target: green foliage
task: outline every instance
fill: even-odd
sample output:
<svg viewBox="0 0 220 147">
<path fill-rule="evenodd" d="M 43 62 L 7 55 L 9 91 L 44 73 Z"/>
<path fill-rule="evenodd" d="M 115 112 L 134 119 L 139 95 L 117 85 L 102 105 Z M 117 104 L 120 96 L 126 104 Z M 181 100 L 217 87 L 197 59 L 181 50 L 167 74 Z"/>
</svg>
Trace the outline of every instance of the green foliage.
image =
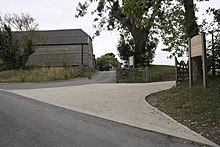
<svg viewBox="0 0 220 147">
<path fill-rule="evenodd" d="M 136 63 L 141 64 L 139 61 L 140 56 L 144 55 L 148 56 L 147 59 L 149 64 L 153 58 L 154 49 L 151 45 L 157 46 L 157 40 L 155 36 L 159 34 L 162 40 L 166 47 L 163 50 L 171 52 L 171 56 L 181 56 L 187 52 L 187 39 L 196 35 L 199 33 L 199 28 L 195 14 L 196 9 L 194 3 L 193 5 L 193 0 L 181 0 L 177 1 L 171 0 L 121 0 L 123 1 L 115 0 L 101 0 L 95 1 L 91 0 L 87 0 L 84 4 L 80 3 L 77 9 L 79 13 L 78 13 L 77 17 L 85 15 L 89 6 L 93 2 L 97 2 L 97 8 L 91 13 L 97 17 L 94 20 L 94 26 L 97 30 L 95 35 L 99 35 L 101 31 L 106 29 L 111 30 L 116 29 L 120 31 L 122 37 L 120 39 L 118 46 L 118 50 L 121 58 L 125 60 L 132 54 L 135 55 L 137 60 Z M 214 10 L 215 19 L 219 22 L 219 10 Z M 130 35 L 124 35 L 126 31 L 126 33 Z M 151 44 L 149 48 L 149 43 Z"/>
<path fill-rule="evenodd" d="M 185 21 L 184 18 L 184 8 L 180 2 L 175 2 L 168 0 L 169 1 L 164 1 L 163 7 L 162 7 L 160 12 L 158 13 L 157 22 L 157 27 L 160 31 L 160 36 L 165 46 L 162 50 L 165 51 L 167 51 L 171 53 L 170 58 L 173 56 L 181 56 L 186 52 L 187 44 L 187 38 L 185 30 L 184 21 Z"/>
<path fill-rule="evenodd" d="M 212 67 L 212 70 L 214 66 L 218 68 L 219 70 L 220 66 L 220 24 L 218 18 L 220 13 L 220 9 L 216 9 L 210 8 L 206 10 L 206 14 L 204 14 L 205 18 L 202 23 L 201 30 L 205 32 L 209 32 L 205 35 L 208 36 L 208 35 L 211 37 L 206 37 L 207 41 L 207 53 L 208 59 L 207 57 L 208 63 L 208 70 L 211 70 Z M 208 22 L 206 19 L 206 15 L 214 15 L 212 22 Z M 216 71 L 213 71 L 213 75 L 215 72 Z M 212 39 L 213 37 L 213 41 Z M 214 56 L 213 54 L 214 52 Z"/>
<path fill-rule="evenodd" d="M 218 23 L 220 26 L 220 9 L 216 10 L 212 13 L 216 16 L 214 16 L 215 19 Z"/>
<path fill-rule="evenodd" d="M 209 23 L 204 19 L 202 24 L 200 25 L 197 24 L 197 19 L 195 15 L 195 11 L 198 11 L 193 3 L 193 0 L 183 0 L 177 1 L 169 0 L 165 0 L 163 6 L 161 7 L 161 11 L 159 11 L 157 23 L 158 28 L 160 31 L 160 35 L 162 39 L 163 43 L 167 46 L 162 50 L 166 51 L 171 52 L 171 53 L 170 57 L 175 56 L 181 56 L 185 53 L 187 53 L 188 44 L 187 40 L 192 37 L 196 35 L 201 31 L 206 32 L 210 32 L 210 31 L 214 32 L 218 30 L 216 26 L 216 22 L 218 22 L 219 10 L 216 10 L 212 8 L 207 9 L 207 13 L 212 14 L 210 13 L 214 14 L 215 18 L 213 22 Z"/>
<path fill-rule="evenodd" d="M 16 14 L 6 14 L 4 18 L 0 18 L 0 24 L 1 22 L 0 31 L 0 58 L 5 65 L 6 65 L 8 69 L 12 69 L 23 68 L 25 65 L 30 55 L 34 53 L 36 51 L 36 47 L 33 44 L 42 39 L 42 35 L 41 37 L 35 30 L 37 29 L 38 24 L 35 23 L 33 18 L 30 15 L 26 14 L 26 15 L 22 13 L 21 16 L 20 16 Z M 11 28 L 17 30 L 17 32 L 12 32 Z"/>
<path fill-rule="evenodd" d="M 117 48 L 119 55 L 120 59 L 127 61 L 130 56 L 133 56 L 135 51 L 134 50 L 134 44 L 133 40 L 131 36 L 128 32 L 123 33 L 125 34 L 120 34 L 120 38 L 118 42 Z"/>
<path fill-rule="evenodd" d="M 122 2 L 123 7 L 122 8 L 124 14 L 130 17 L 134 18 L 134 24 L 135 24 L 137 28 L 145 26 L 145 27 L 149 27 L 149 30 L 153 25 L 154 27 L 154 20 L 158 14 L 163 3 L 161 3 L 165 0 L 129 0 L 123 0 Z"/>
<path fill-rule="evenodd" d="M 215 74 L 216 70 L 216 69 L 220 69 L 220 34 L 219 32 L 215 33 L 217 32 L 214 33 L 213 31 L 213 43 L 211 39 L 210 41 L 209 39 L 208 44 L 207 58 L 208 64 L 208 70 L 209 72 L 212 68 L 212 73 Z"/>
<path fill-rule="evenodd" d="M 94 20 L 94 26 L 97 30 L 95 36 L 100 35 L 100 32 L 105 29 L 110 30 L 116 29 L 120 31 L 123 36 L 124 32 L 128 32 L 131 36 L 131 38 L 134 44 L 134 48 L 130 50 L 134 50 L 134 55 L 138 57 L 134 59 L 138 59 L 141 54 L 148 56 L 149 61 L 145 61 L 148 63 L 152 62 L 150 60 L 153 56 L 154 48 L 149 48 L 147 45 L 153 41 L 154 41 L 154 45 L 157 45 L 157 38 L 156 40 L 154 34 L 156 31 L 156 29 L 153 29 L 155 17 L 156 16 L 161 5 L 160 4 L 162 0 L 149 0 L 145 1 L 139 0 L 130 0 L 132 1 L 123 0 L 121 5 L 120 0 L 97 0 L 97 9 L 93 10 L 92 14 L 97 16 Z M 75 17 L 81 17 L 85 15 L 90 4 L 96 1 L 91 0 L 87 0 L 84 4 L 79 3 L 77 10 L 79 14 Z M 124 58 L 128 55 L 124 54 L 122 58 Z M 123 39 L 121 44 L 119 46 L 123 45 Z M 124 47 L 119 49 L 122 49 L 124 53 Z M 139 60 L 135 61 L 138 62 Z"/>
<path fill-rule="evenodd" d="M 184 17 L 184 24 L 186 36 L 190 38 L 195 36 L 198 35 L 199 31 L 199 28 L 197 22 L 197 17 L 195 15 L 195 10 L 193 2 L 193 0 L 181 0 L 183 1 L 183 5 L 185 10 Z"/>
<path fill-rule="evenodd" d="M 12 37 L 12 32 L 10 28 L 5 25 L 4 28 L 5 31 L 0 31 L 0 41 L 1 39 L 0 46 L 0 53 L 3 64 L 7 65 L 9 67 L 7 68 L 12 68 L 17 67 L 17 60 L 19 60 L 19 58 L 15 55 L 18 55 L 18 50 L 15 49 L 18 48 L 18 43 L 17 41 L 13 42 Z"/>
<path fill-rule="evenodd" d="M 97 65 L 99 68 L 99 70 L 103 71 L 107 71 L 111 70 L 112 66 L 117 69 L 118 68 L 120 67 L 120 63 L 119 62 L 113 53 L 108 53 L 102 56 L 97 58 Z"/>
<path fill-rule="evenodd" d="M 143 53 L 139 53 L 135 52 L 135 47 L 134 40 L 130 33 L 128 31 L 120 34 L 120 39 L 118 44 L 117 49 L 119 53 L 120 58 L 123 60 L 128 61 L 128 58 L 131 56 L 135 56 L 135 67 L 145 67 L 151 65 L 149 64 L 153 62 L 153 60 L 155 53 L 156 48 L 158 43 L 158 39 L 155 38 L 149 35 L 148 39 L 146 40 L 145 45 L 144 51 Z"/>
</svg>

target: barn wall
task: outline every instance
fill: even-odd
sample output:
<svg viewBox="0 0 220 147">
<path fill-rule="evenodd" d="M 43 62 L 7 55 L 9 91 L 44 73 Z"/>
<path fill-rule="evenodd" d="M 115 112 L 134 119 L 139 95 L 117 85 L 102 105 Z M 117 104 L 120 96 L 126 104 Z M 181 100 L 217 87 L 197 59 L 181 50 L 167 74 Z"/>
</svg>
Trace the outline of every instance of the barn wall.
<svg viewBox="0 0 220 147">
<path fill-rule="evenodd" d="M 93 67 L 92 62 L 92 58 L 91 56 L 92 52 L 92 47 L 91 47 L 88 45 L 53 45 L 51 46 L 39 46 L 36 52 L 30 56 L 29 61 L 28 59 L 27 65 L 49 66 L 63 66 L 64 64 L 71 65 L 82 65 L 82 60 L 84 65 L 85 65 Z M 82 46 L 83 48 L 83 60 L 82 59 Z"/>
<path fill-rule="evenodd" d="M 93 50 L 92 52 L 93 48 L 91 46 L 87 45 L 83 45 L 83 50 L 84 48 L 83 53 L 83 64 L 87 66 L 93 67 L 94 68 L 93 54 Z"/>
</svg>

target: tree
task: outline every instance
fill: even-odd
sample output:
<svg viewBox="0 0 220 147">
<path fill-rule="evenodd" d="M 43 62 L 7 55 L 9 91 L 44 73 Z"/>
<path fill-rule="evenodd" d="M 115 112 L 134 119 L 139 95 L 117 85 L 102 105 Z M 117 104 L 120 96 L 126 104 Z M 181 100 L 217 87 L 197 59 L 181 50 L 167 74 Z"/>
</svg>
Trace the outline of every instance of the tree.
<svg viewBox="0 0 220 147">
<path fill-rule="evenodd" d="M 205 31 L 207 31 L 211 36 L 211 40 L 208 40 L 207 43 L 208 43 L 207 48 L 208 48 L 207 53 L 208 59 L 207 57 L 208 63 L 208 70 L 211 70 L 212 68 L 212 74 L 215 75 L 216 73 L 216 67 L 220 67 L 220 21 L 219 19 L 220 9 L 218 9 L 210 8 L 206 10 L 206 11 L 208 15 L 214 15 L 213 21 L 211 22 L 207 22 L 206 19 L 207 18 L 203 19 L 203 24 L 202 22 L 203 28 L 201 28 Z"/>
<path fill-rule="evenodd" d="M 181 56 L 186 50 L 187 42 L 188 38 L 191 38 L 199 34 L 199 26 L 197 23 L 197 19 L 195 15 L 195 10 L 196 10 L 194 6 L 193 0 L 180 0 L 176 1 L 170 0 L 165 0 L 161 1 L 161 6 L 159 11 L 158 12 L 158 17 L 154 17 L 159 19 L 157 20 L 158 24 L 158 28 L 160 29 L 160 33 L 162 38 L 166 46 L 168 47 L 164 49 L 168 51 L 173 51 L 172 55 L 170 56 L 176 55 Z M 192 59 L 193 75 L 193 79 L 194 81 L 202 79 L 202 66 L 201 57 L 195 57 Z M 219 11 L 220 10 L 216 10 L 215 13 L 215 18 L 219 21 L 220 16 Z M 204 1 L 202 0 L 197 0 L 200 1 Z M 172 26 L 170 25 L 168 24 L 172 24 Z"/>
<path fill-rule="evenodd" d="M 91 12 L 98 17 L 94 19 L 94 22 L 99 22 L 93 27 L 97 28 L 96 35 L 99 35 L 102 30 L 105 29 L 109 30 L 118 29 L 123 35 L 123 31 L 128 31 L 131 35 L 134 43 L 134 47 L 135 63 L 139 63 L 143 59 L 139 59 L 148 52 L 150 53 L 146 56 L 153 55 L 153 48 L 148 48 L 152 46 L 147 47 L 147 44 L 151 44 L 151 42 L 156 40 L 153 34 L 157 31 L 153 27 L 155 18 L 161 5 L 161 0 L 144 0 L 146 1 L 138 0 L 122 0 L 121 4 L 119 0 L 97 0 L 97 9 Z M 79 4 L 77 9 L 78 13 L 77 17 L 85 15 L 87 10 L 91 3 L 96 1 L 91 0 L 87 0 L 84 4 L 80 3 Z M 147 63 L 148 64 L 153 60 L 148 60 Z M 158 42 L 154 42 L 155 45 Z M 150 38 L 154 37 L 154 39 Z"/>
<path fill-rule="evenodd" d="M 183 4 L 185 9 L 185 24 L 184 24 L 186 31 L 186 36 L 190 38 L 195 36 L 199 34 L 199 27 L 196 21 L 197 19 L 195 15 L 195 9 L 194 7 L 193 0 L 183 0 Z M 201 57 L 196 57 L 192 58 L 193 78 L 194 81 L 202 79 L 202 64 Z M 214 18 L 219 25 L 220 17 L 220 9 L 216 10 L 215 9 L 211 9 L 214 15 Z M 198 1 L 202 1 L 204 0 L 200 0 Z"/>
<path fill-rule="evenodd" d="M 135 56 L 135 50 L 135 46 L 134 41 L 131 35 L 128 31 L 123 31 L 125 32 L 121 32 L 119 41 L 117 47 L 117 48 L 119 55 L 120 59 L 124 60 L 127 62 L 129 57 L 132 56 L 134 56 L 139 59 L 138 60 L 138 63 L 136 59 L 136 63 L 135 66 L 138 67 L 145 67 L 151 65 L 149 64 L 153 62 L 153 60 L 155 53 L 156 48 L 158 43 L 158 39 L 153 37 L 152 35 L 149 35 L 146 43 L 145 49 L 146 53 L 144 53 Z"/>
<path fill-rule="evenodd" d="M 191 38 L 199 34 L 199 29 L 198 25 L 196 21 L 197 19 L 195 15 L 195 10 L 193 0 L 183 0 L 183 4 L 185 9 L 185 22 L 184 27 L 185 25 L 186 34 L 188 38 Z M 193 57 L 192 60 L 192 65 L 193 79 L 194 81 L 201 80 L 202 78 L 202 61 L 200 56 L 196 57 Z"/>
<path fill-rule="evenodd" d="M 134 55 L 134 43 L 132 38 L 130 34 L 128 33 L 130 32 L 125 32 L 122 34 L 121 32 L 120 37 L 117 47 L 117 50 L 119 54 L 120 59 L 127 61 L 129 57 Z"/>
<path fill-rule="evenodd" d="M 29 56 L 35 52 L 37 48 L 33 44 L 43 40 L 43 36 L 36 32 L 38 25 L 35 21 L 29 14 L 25 14 L 21 13 L 21 15 L 13 14 L 7 14 L 3 17 L 4 18 L 0 17 L 0 57 L 4 65 L 5 64 L 9 69 L 13 68 L 11 69 L 23 68 L 29 58 Z M 16 31 L 17 32 L 12 32 L 12 29 Z"/>
<path fill-rule="evenodd" d="M 195 15 L 195 10 L 196 10 L 194 6 L 193 0 L 182 0 L 176 1 L 168 0 L 168 3 L 163 8 L 160 12 L 158 19 L 158 28 L 159 26 L 161 36 L 164 43 L 168 47 L 164 49 L 164 50 L 172 52 L 171 56 L 177 56 L 175 55 L 181 56 L 185 53 L 187 52 L 188 46 L 188 42 L 187 44 L 188 39 L 193 37 L 199 34 L 199 26 L 197 23 L 197 18 Z M 193 79 L 194 81 L 202 79 L 202 63 L 201 58 L 200 56 L 192 58 L 193 75 Z"/>
<path fill-rule="evenodd" d="M 146 55 L 146 44 L 149 40 L 149 36 L 154 36 L 154 34 L 158 33 L 158 28 L 163 41 L 164 41 L 167 46 L 166 51 L 172 51 L 172 56 L 178 54 L 176 55 L 180 56 L 187 51 L 187 42 L 188 38 L 191 38 L 199 33 L 199 27 L 197 23 L 197 19 L 195 15 L 195 9 L 194 5 L 193 0 L 138 0 L 123 0 L 121 5 L 118 0 L 99 0 L 97 10 L 93 11 L 93 15 L 96 11 L 98 15 L 101 19 L 97 18 L 93 21 L 101 20 L 98 24 L 98 29 L 97 33 L 98 35 L 106 23 L 109 30 L 116 28 L 119 30 L 125 30 L 127 29 L 133 38 L 134 44 L 134 53 L 136 56 L 141 55 Z M 202 79 L 202 63 L 200 57 L 196 57 L 192 59 L 193 73 L 193 81 Z M 79 12 L 78 16 L 84 16 L 88 7 L 90 4 L 86 2 L 84 5 L 79 4 Z M 122 38 L 121 42 L 123 46 L 129 46 L 129 44 L 126 44 L 126 39 Z M 120 43 L 119 45 L 120 49 L 124 52 L 126 48 L 121 48 Z M 217 10 L 216 18 L 218 18 L 219 14 Z M 102 13 L 109 12 L 107 16 Z M 93 0 L 88 1 L 93 3 Z M 141 60 L 137 61 L 141 63 Z M 174 9 L 169 8 L 170 6 Z M 135 58 L 136 60 L 140 58 Z M 107 6 L 105 5 L 110 4 Z"/>
<path fill-rule="evenodd" d="M 171 53 L 169 57 L 170 58 L 171 58 L 174 56 L 182 57 L 184 53 L 186 53 L 187 43 L 187 37 L 185 33 L 184 20 L 184 11 L 181 3 L 170 0 L 165 3 L 164 4 L 158 15 L 157 20 L 157 27 L 159 30 L 159 34 L 162 41 L 165 46 L 166 47 L 162 48 L 163 51 L 167 51 Z"/>
<path fill-rule="evenodd" d="M 213 12 L 215 20 L 217 21 L 220 26 L 220 9 L 216 9 L 218 10 L 214 10 Z"/>
<path fill-rule="evenodd" d="M 97 58 L 97 65 L 99 68 L 99 70 L 103 71 L 107 71 L 111 70 L 112 66 L 113 67 L 117 69 L 120 67 L 120 63 L 119 62 L 113 53 L 108 53 L 102 56 Z"/>
</svg>

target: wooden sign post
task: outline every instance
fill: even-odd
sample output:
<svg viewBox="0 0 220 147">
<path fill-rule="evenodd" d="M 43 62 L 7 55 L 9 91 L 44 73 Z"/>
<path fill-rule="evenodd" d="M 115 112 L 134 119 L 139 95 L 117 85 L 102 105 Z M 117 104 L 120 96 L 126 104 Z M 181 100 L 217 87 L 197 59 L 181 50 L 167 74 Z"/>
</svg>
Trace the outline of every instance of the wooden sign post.
<svg viewBox="0 0 220 147">
<path fill-rule="evenodd" d="M 128 63 L 129 67 L 133 67 L 134 69 L 134 56 L 130 56 L 128 59 Z"/>
<path fill-rule="evenodd" d="M 189 52 L 189 63 L 188 61 L 189 67 L 189 88 L 193 87 L 192 86 L 192 80 L 193 82 L 192 78 L 193 79 L 192 75 L 193 77 L 192 72 L 192 60 L 191 55 L 192 57 L 191 52 L 191 39 L 188 40 Z"/>
<path fill-rule="evenodd" d="M 202 53 L 203 68 L 203 86 L 206 90 L 207 86 L 208 74 L 207 64 L 207 60 L 206 47 L 206 42 L 205 33 L 202 33 L 202 41 L 203 39 L 202 48 L 203 48 Z"/>
<path fill-rule="evenodd" d="M 205 33 L 202 33 L 202 34 L 192 37 L 194 38 L 189 39 L 188 43 L 189 45 L 189 86 L 191 89 L 193 79 L 192 76 L 193 76 L 192 73 L 192 59 L 193 57 L 202 56 L 203 70 L 203 86 L 206 90 L 207 86 L 207 61 L 206 48 L 206 44 Z"/>
</svg>

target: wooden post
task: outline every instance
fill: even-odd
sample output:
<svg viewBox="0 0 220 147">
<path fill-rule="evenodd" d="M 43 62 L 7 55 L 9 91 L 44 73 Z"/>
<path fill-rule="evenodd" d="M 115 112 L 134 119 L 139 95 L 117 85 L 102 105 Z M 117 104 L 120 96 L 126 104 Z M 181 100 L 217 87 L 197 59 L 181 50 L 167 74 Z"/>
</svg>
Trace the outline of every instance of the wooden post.
<svg viewBox="0 0 220 147">
<path fill-rule="evenodd" d="M 178 72 L 177 61 L 178 63 L 176 56 L 175 57 L 175 75 L 176 85 L 174 86 L 177 86 L 178 82 Z"/>
<path fill-rule="evenodd" d="M 192 86 L 192 64 L 191 51 L 191 40 L 189 37 L 188 41 L 188 45 L 189 59 L 189 88 L 193 87 Z"/>
<path fill-rule="evenodd" d="M 81 48 L 81 64 L 83 67 L 84 62 L 83 58 L 84 54 L 83 56 L 84 52 L 83 49 L 84 51 L 84 47 L 82 43 Z"/>
<path fill-rule="evenodd" d="M 149 83 L 150 81 L 150 68 L 148 67 L 145 68 L 146 74 L 146 83 Z"/>
<path fill-rule="evenodd" d="M 207 61 L 206 48 L 206 44 L 205 33 L 202 33 L 202 38 L 201 36 L 202 42 L 202 54 L 203 68 L 203 86 L 206 90 L 207 86 Z"/>
<path fill-rule="evenodd" d="M 212 63 L 212 75 L 216 75 L 216 74 L 215 70 L 216 72 L 215 67 L 215 53 L 214 40 L 214 36 L 213 32 L 211 32 L 212 38 L 212 57 L 213 55 L 212 60 L 213 60 Z"/>
</svg>

